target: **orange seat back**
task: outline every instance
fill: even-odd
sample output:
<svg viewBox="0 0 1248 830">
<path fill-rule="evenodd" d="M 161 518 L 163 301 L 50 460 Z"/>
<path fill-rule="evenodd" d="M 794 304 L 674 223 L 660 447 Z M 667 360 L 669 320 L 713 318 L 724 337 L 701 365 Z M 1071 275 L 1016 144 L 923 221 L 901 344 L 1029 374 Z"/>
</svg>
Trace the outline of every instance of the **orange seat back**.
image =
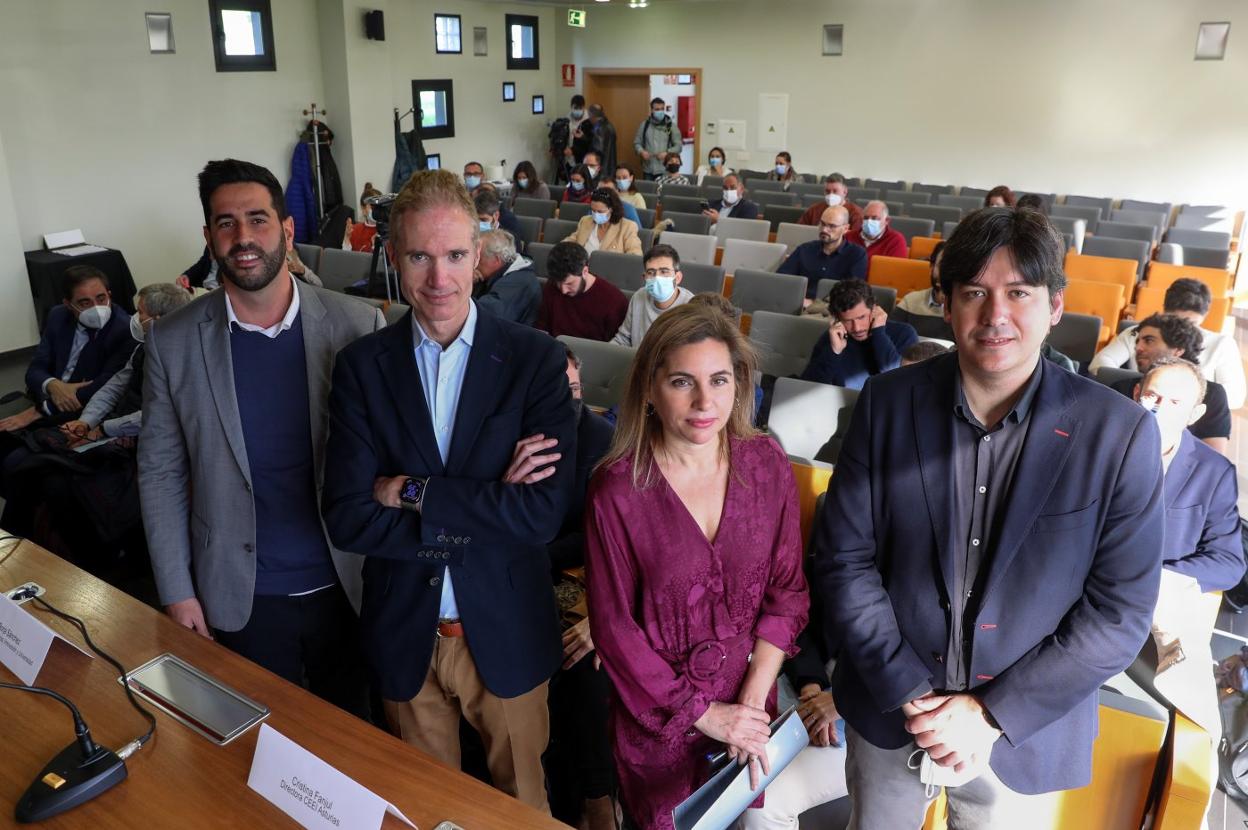
<svg viewBox="0 0 1248 830">
<path fill-rule="evenodd" d="M 791 463 L 798 494 L 804 550 L 808 543 L 813 528 L 817 498 L 827 490 L 832 471 L 827 469 L 814 467 L 796 462 Z"/>
<path fill-rule="evenodd" d="M 1137 289 L 1135 317 L 1137 321 L 1142 320 L 1153 314 L 1162 313 L 1164 309 L 1164 300 L 1165 290 L 1146 285 L 1142 285 Z"/>
<path fill-rule="evenodd" d="M 868 280 L 869 284 L 894 287 L 897 291 L 897 298 L 901 299 L 904 295 L 913 291 L 921 291 L 930 287 L 930 269 L 926 261 L 906 258 L 876 255 L 871 257 L 868 272 Z"/>
<path fill-rule="evenodd" d="M 1064 305 L 1066 310 L 1077 313 L 1099 316 L 1103 324 L 1101 343 L 1107 340 L 1106 333 L 1116 332 L 1121 312 L 1124 306 L 1122 286 L 1113 283 L 1078 280 L 1070 280 L 1065 291 Z"/>
<path fill-rule="evenodd" d="M 937 237 L 916 236 L 912 238 L 909 253 L 909 258 L 919 260 L 929 261 L 932 251 L 942 240 Z"/>
<path fill-rule="evenodd" d="M 1134 260 L 1078 254 L 1073 249 L 1066 254 L 1064 269 L 1069 279 L 1111 283 L 1122 286 L 1123 304 L 1129 302 L 1136 287 L 1136 278 L 1138 263 Z"/>
<path fill-rule="evenodd" d="M 1154 261 L 1149 263 L 1146 282 L 1150 286 L 1164 291 L 1179 278 L 1192 278 L 1206 284 L 1215 298 L 1229 295 L 1231 288 L 1231 274 L 1224 269 L 1175 265 Z"/>
</svg>

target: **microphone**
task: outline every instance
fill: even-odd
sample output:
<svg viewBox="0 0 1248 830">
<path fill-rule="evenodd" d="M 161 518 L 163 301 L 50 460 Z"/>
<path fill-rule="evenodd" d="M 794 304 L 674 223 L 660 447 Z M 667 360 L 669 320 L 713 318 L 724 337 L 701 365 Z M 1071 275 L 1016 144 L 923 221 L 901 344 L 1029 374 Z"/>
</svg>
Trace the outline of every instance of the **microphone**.
<svg viewBox="0 0 1248 830">
<path fill-rule="evenodd" d="M 0 687 L 48 696 L 65 705 L 72 713 L 76 738 L 47 763 L 16 804 L 15 817 L 20 824 L 44 820 L 86 802 L 108 790 L 127 777 L 127 770 L 123 759 L 116 753 L 94 742 L 78 708 L 67 698 L 48 688 L 5 683 L 0 683 Z"/>
</svg>

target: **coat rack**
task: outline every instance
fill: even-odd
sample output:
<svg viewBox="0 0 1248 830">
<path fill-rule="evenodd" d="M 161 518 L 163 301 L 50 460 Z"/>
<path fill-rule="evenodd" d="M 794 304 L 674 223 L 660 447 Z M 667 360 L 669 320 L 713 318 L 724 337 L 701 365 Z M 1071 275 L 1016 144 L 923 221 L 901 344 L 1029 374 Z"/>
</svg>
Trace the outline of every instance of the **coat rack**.
<svg viewBox="0 0 1248 830">
<path fill-rule="evenodd" d="M 318 205 L 318 223 L 325 215 L 325 208 L 320 156 L 319 151 L 319 130 L 317 126 L 320 122 L 319 118 L 328 114 L 324 109 L 319 109 L 314 101 L 309 108 L 302 111 L 303 116 L 311 116 L 310 125 L 312 129 L 314 149 L 314 163 L 316 174 Z"/>
</svg>

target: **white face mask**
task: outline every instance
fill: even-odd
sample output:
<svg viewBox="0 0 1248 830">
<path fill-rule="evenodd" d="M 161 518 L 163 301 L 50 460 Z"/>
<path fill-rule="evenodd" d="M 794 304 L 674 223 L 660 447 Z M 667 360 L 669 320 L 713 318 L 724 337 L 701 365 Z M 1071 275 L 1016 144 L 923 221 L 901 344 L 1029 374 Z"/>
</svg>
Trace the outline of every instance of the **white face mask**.
<svg viewBox="0 0 1248 830">
<path fill-rule="evenodd" d="M 833 207 L 841 205 L 843 202 L 843 198 L 840 194 L 834 193 L 829 193 L 825 195 L 825 200 L 828 206 Z"/>
<path fill-rule="evenodd" d="M 723 189 L 723 203 L 727 205 L 735 205 L 739 199 L 739 192 L 734 189 Z"/>
<path fill-rule="evenodd" d="M 139 343 L 143 343 L 145 339 L 145 330 L 141 322 L 138 313 L 130 317 L 129 329 L 133 339 Z"/>
<path fill-rule="evenodd" d="M 108 323 L 111 318 L 111 306 L 107 305 L 101 306 L 95 305 L 79 313 L 78 322 L 86 328 L 98 330 L 103 328 Z"/>
</svg>

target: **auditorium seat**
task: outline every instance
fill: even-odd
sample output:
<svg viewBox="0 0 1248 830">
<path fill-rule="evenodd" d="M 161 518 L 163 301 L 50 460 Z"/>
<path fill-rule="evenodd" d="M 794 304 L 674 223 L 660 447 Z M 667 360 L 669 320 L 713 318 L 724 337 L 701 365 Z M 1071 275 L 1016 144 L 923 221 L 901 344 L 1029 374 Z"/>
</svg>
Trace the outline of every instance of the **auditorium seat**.
<svg viewBox="0 0 1248 830">
<path fill-rule="evenodd" d="M 699 196 L 669 196 L 665 191 L 661 200 L 661 204 L 664 217 L 669 212 L 679 212 L 689 214 L 701 214 L 703 199 Z"/>
<path fill-rule="evenodd" d="M 858 390 L 786 377 L 777 377 L 767 429 L 793 461 L 813 466 L 834 465 L 842 442 L 848 429 L 851 416 L 859 395 Z"/>
<path fill-rule="evenodd" d="M 1233 233 L 1235 224 L 1234 217 L 1229 215 L 1208 215 L 1197 213 L 1180 213 L 1174 218 L 1173 227 L 1180 229 L 1202 230 L 1206 231 L 1223 232 L 1229 234 Z"/>
<path fill-rule="evenodd" d="M 941 194 L 936 197 L 935 205 L 956 207 L 966 213 L 983 207 L 983 196 L 969 196 Z"/>
<path fill-rule="evenodd" d="M 534 270 L 537 276 L 543 279 L 547 277 L 547 260 L 550 251 L 554 243 L 544 242 L 529 243 L 524 254 L 532 261 Z"/>
<path fill-rule="evenodd" d="M 745 268 L 735 270 L 731 300 L 733 305 L 742 310 L 743 314 L 751 315 L 760 310 L 796 315 L 801 311 L 807 288 L 807 279 L 801 276 L 778 274 L 774 272 Z"/>
<path fill-rule="evenodd" d="M 934 197 L 938 195 L 945 194 L 953 195 L 954 191 L 954 185 L 937 185 L 918 183 L 913 183 L 910 189 L 914 192 L 926 193 L 930 194 Z"/>
<path fill-rule="evenodd" d="M 763 271 L 774 271 L 783 259 L 785 251 L 784 246 L 777 243 L 760 242 L 733 238 L 725 240 L 722 265 L 726 273 L 735 274 L 738 269 L 751 269 Z"/>
<path fill-rule="evenodd" d="M 964 211 L 959 207 L 948 205 L 914 204 L 908 208 L 907 215 L 916 218 L 934 220 L 939 228 L 946 222 L 958 223 Z"/>
<path fill-rule="evenodd" d="M 1152 226 L 1141 224 L 1134 224 L 1110 221 L 1101 221 L 1098 226 L 1097 237 L 1134 240 L 1147 242 L 1151 245 L 1155 242 L 1156 232 Z"/>
<path fill-rule="evenodd" d="M 664 231 L 659 238 L 660 243 L 671 245 L 680 255 L 682 263 L 687 262 L 714 265 L 716 254 L 716 237 L 703 234 L 691 234 L 672 231 Z"/>
<path fill-rule="evenodd" d="M 1165 232 L 1163 241 L 1169 243 L 1176 244 L 1186 247 L 1191 246 L 1204 248 L 1229 249 L 1230 245 L 1230 233 L 1187 228 L 1176 225 Z"/>
<path fill-rule="evenodd" d="M 865 206 L 866 202 L 880 199 L 882 192 L 880 189 L 872 187 L 859 187 L 849 186 L 847 189 L 847 195 L 849 200 L 854 202 L 860 206 Z"/>
<path fill-rule="evenodd" d="M 699 213 L 690 213 L 675 211 L 669 211 L 665 209 L 663 215 L 663 220 L 671 220 L 672 224 L 671 229 L 676 232 L 686 234 L 705 235 L 709 234 L 712 222 L 710 217 Z"/>
<path fill-rule="evenodd" d="M 662 193 L 665 200 L 668 196 L 681 197 L 689 197 L 701 199 L 703 195 L 700 186 L 693 184 L 686 185 L 678 184 L 665 184 L 662 188 Z"/>
<path fill-rule="evenodd" d="M 547 220 L 543 224 L 542 242 L 554 244 L 560 242 L 575 233 L 577 226 L 576 221 L 560 218 Z"/>
<path fill-rule="evenodd" d="M 561 335 L 558 339 L 571 348 L 582 362 L 580 372 L 583 400 L 586 405 L 606 409 L 618 404 L 622 396 L 634 355 L 635 349 L 612 343 Z"/>
<path fill-rule="evenodd" d="M 1150 263 L 1147 275 L 1147 284 L 1154 288 L 1165 290 L 1176 280 L 1184 277 L 1198 280 L 1208 286 L 1214 298 L 1228 296 L 1231 288 L 1231 275 L 1223 269 L 1198 267 L 1164 263 L 1156 261 Z"/>
<path fill-rule="evenodd" d="M 876 305 L 880 306 L 886 314 L 891 315 L 896 304 L 897 293 L 895 288 L 885 285 L 869 285 Z M 822 300 L 826 299 L 833 285 L 840 280 L 825 278 L 820 279 L 816 287 L 816 298 Z"/>
<path fill-rule="evenodd" d="M 935 231 L 935 221 L 932 219 L 916 218 L 905 215 L 890 216 L 889 226 L 903 235 L 908 247 L 913 236 L 931 236 Z"/>
<path fill-rule="evenodd" d="M 383 310 L 383 314 L 387 325 L 392 325 L 402 319 L 409 311 L 410 307 L 402 303 L 396 302 L 389 302 Z"/>
<path fill-rule="evenodd" d="M 657 195 L 658 191 L 658 185 L 656 181 L 643 179 L 639 178 L 635 178 L 632 186 L 637 192 L 649 197 Z M 650 204 L 650 199 L 647 197 L 647 204 Z"/>
<path fill-rule="evenodd" d="M 547 219 L 554 218 L 559 204 L 553 200 L 539 199 L 518 196 L 511 211 L 518 216 L 536 217 L 540 219 Z"/>
<path fill-rule="evenodd" d="M 1074 248 L 1077 252 L 1081 252 L 1087 233 L 1087 222 L 1081 218 L 1058 216 L 1050 217 L 1050 221 L 1057 230 L 1065 234 L 1070 234 Z"/>
<path fill-rule="evenodd" d="M 914 259 L 929 260 L 932 251 L 942 240 L 933 236 L 914 236 L 909 242 L 909 258 Z"/>
<path fill-rule="evenodd" d="M 868 274 L 868 282 L 874 285 L 886 285 L 895 288 L 899 299 L 911 291 L 924 290 L 930 287 L 930 270 L 927 262 L 905 258 L 876 255 L 870 259 Z"/>
<path fill-rule="evenodd" d="M 759 368 L 763 374 L 778 377 L 798 375 L 803 371 L 818 339 L 828 335 L 829 321 L 825 318 L 760 310 L 753 312 L 749 338 L 756 348 L 759 356 Z"/>
<path fill-rule="evenodd" d="M 1079 206 L 1096 207 L 1099 211 L 1098 221 L 1108 218 L 1114 202 L 1113 198 L 1093 197 L 1074 195 L 1067 195 L 1064 200 L 1064 204 L 1070 206 Z"/>
<path fill-rule="evenodd" d="M 1136 264 L 1135 275 L 1136 283 L 1142 280 L 1151 250 L 1151 243 L 1147 241 L 1115 238 L 1099 235 L 1085 238 L 1082 254 L 1086 256 L 1107 257 L 1122 259 L 1132 259 Z"/>
<path fill-rule="evenodd" d="M 1102 332 L 1103 321 L 1099 317 L 1076 312 L 1066 308 L 1059 323 L 1052 327 L 1046 340 L 1053 348 L 1081 364 L 1089 364 L 1095 355 Z"/>
<path fill-rule="evenodd" d="M 703 188 L 718 190 L 722 188 L 724 177 L 717 175 L 708 175 L 710 174 L 704 176 L 701 183 Z"/>
<path fill-rule="evenodd" d="M 1141 372 L 1124 368 L 1108 366 L 1102 366 L 1096 370 L 1095 378 L 1106 386 L 1112 387 L 1119 382 L 1128 379 L 1137 380 L 1143 376 Z"/>
<path fill-rule="evenodd" d="M 295 243 L 295 247 L 300 259 L 306 266 L 319 275 L 320 267 L 320 261 L 323 249 L 320 246 L 306 243 Z"/>
<path fill-rule="evenodd" d="M 314 269 L 323 282 L 325 288 L 342 292 L 346 287 L 368 278 L 372 260 L 372 254 L 330 248 L 324 250 L 320 259 L 320 269 Z"/>
<path fill-rule="evenodd" d="M 1157 288 L 1147 285 L 1140 285 L 1137 289 L 1134 317 L 1137 322 L 1155 313 L 1164 313 L 1164 303 L 1165 289 Z"/>
<path fill-rule="evenodd" d="M 598 250 L 590 255 L 588 263 L 590 273 L 597 277 L 605 279 L 622 290 L 635 291 L 644 285 L 643 259 L 640 255 Z"/>
<path fill-rule="evenodd" d="M 917 204 L 927 204 L 931 203 L 932 195 L 927 193 L 904 191 L 889 190 L 885 192 L 885 200 L 899 203 L 907 207 Z"/>
<path fill-rule="evenodd" d="M 558 219 L 575 223 L 581 218 L 589 214 L 591 210 L 590 203 L 563 202 L 559 204 L 558 213 Z"/>
<path fill-rule="evenodd" d="M 681 265 L 682 279 L 681 286 L 695 294 L 700 293 L 721 293 L 723 288 L 724 270 L 721 266 L 692 262 L 687 262 L 682 259 Z"/>
<path fill-rule="evenodd" d="M 764 217 L 769 223 L 770 232 L 779 234 L 780 225 L 789 224 L 796 225 L 806 210 L 806 206 L 778 205 L 767 205 L 764 212 Z M 814 228 L 817 236 L 817 225 L 800 226 Z"/>
<path fill-rule="evenodd" d="M 523 251 L 529 243 L 536 242 L 540 238 L 541 228 L 543 220 L 535 216 L 517 215 L 516 219 L 520 227 L 520 239 L 516 240 L 517 244 L 517 249 Z"/>
<path fill-rule="evenodd" d="M 647 208 L 635 208 L 640 222 L 641 229 L 653 229 L 656 216 L 656 210 Z"/>
<path fill-rule="evenodd" d="M 1168 216 L 1172 213 L 1173 208 L 1173 204 L 1168 202 L 1159 202 L 1124 199 L 1119 203 L 1119 209 L 1130 211 L 1140 211 L 1156 213 L 1160 212 Z"/>
<path fill-rule="evenodd" d="M 1121 284 L 1106 282 L 1072 279 L 1068 283 L 1065 293 L 1064 305 L 1067 310 L 1077 313 L 1099 317 L 1102 322 L 1100 334 L 1097 342 L 1098 348 L 1109 340 L 1113 332 L 1117 331 L 1117 324 L 1125 303 Z"/>
<path fill-rule="evenodd" d="M 554 184 L 552 183 L 547 186 L 552 200 L 558 204 L 562 203 L 563 195 L 566 189 L 566 185 L 562 184 Z"/>
<path fill-rule="evenodd" d="M 1166 228 L 1169 222 L 1168 214 L 1158 211 L 1141 211 L 1117 209 L 1111 211 L 1109 219 L 1114 222 L 1142 225 L 1148 225 L 1156 230 L 1155 240 L 1159 240 L 1162 233 Z M 1089 232 L 1095 232 L 1090 226 Z"/>
<path fill-rule="evenodd" d="M 812 195 L 822 198 L 825 193 L 825 185 L 821 182 L 816 182 L 812 183 L 804 182 L 795 182 L 790 187 L 790 192 L 796 194 L 801 197 Z"/>
<path fill-rule="evenodd" d="M 973 197 L 977 199 L 982 207 L 983 200 L 989 192 L 989 189 L 974 187 L 963 187 L 958 190 L 958 195 L 966 197 Z"/>
<path fill-rule="evenodd" d="M 1088 234 L 1095 234 L 1101 215 L 1100 208 L 1096 207 L 1080 205 L 1053 205 L 1050 209 L 1050 217 L 1062 217 L 1085 220 Z"/>
<path fill-rule="evenodd" d="M 1224 270 L 1228 268 L 1230 261 L 1230 251 L 1223 248 L 1210 248 L 1172 243 L 1164 243 L 1159 247 L 1158 259 L 1164 262 L 1177 265 L 1188 265 L 1197 267 Z"/>
<path fill-rule="evenodd" d="M 783 223 L 778 226 L 775 240 L 777 244 L 786 245 L 786 253 L 791 253 L 795 247 L 806 242 L 819 239 L 819 227 L 814 225 L 803 225 L 791 223 Z"/>
<path fill-rule="evenodd" d="M 655 233 L 653 229 L 645 228 L 641 228 L 638 232 L 639 241 L 641 245 L 642 253 L 649 251 L 652 246 L 654 241 Z"/>
<path fill-rule="evenodd" d="M 758 203 L 764 215 L 772 206 L 781 206 L 798 207 L 799 197 L 795 193 L 783 191 L 763 191 L 754 193 L 752 197 L 754 201 Z"/>
<path fill-rule="evenodd" d="M 779 192 L 785 190 L 785 182 L 763 178 L 759 178 L 749 181 L 748 189 L 752 191 L 756 201 L 760 192 Z"/>
<path fill-rule="evenodd" d="M 748 240 L 758 242 L 767 242 L 770 235 L 770 224 L 765 220 L 728 217 L 720 219 L 716 224 L 716 236 L 722 248 L 728 239 Z"/>
<path fill-rule="evenodd" d="M 906 182 L 899 180 L 881 180 L 869 178 L 864 183 L 866 188 L 873 188 L 883 193 L 890 191 L 906 191 Z"/>
<path fill-rule="evenodd" d="M 1122 302 L 1124 307 L 1131 299 L 1137 283 L 1136 276 L 1136 262 L 1130 259 L 1082 254 L 1067 252 L 1064 262 L 1064 270 L 1068 278 L 1074 280 L 1104 282 L 1120 286 L 1122 293 Z"/>
</svg>

